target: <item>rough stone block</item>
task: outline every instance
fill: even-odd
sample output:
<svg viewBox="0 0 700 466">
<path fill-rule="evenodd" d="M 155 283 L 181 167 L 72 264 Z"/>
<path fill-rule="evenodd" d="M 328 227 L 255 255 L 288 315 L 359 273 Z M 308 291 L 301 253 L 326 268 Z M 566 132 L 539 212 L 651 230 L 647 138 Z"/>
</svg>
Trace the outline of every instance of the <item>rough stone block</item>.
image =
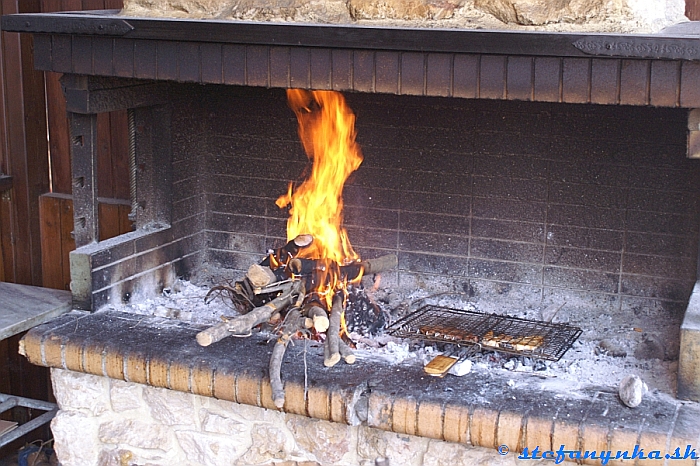
<svg viewBox="0 0 700 466">
<path fill-rule="evenodd" d="M 95 418 L 83 413 L 72 411 L 60 411 L 51 422 L 51 428 L 54 439 L 54 449 L 61 466 L 85 466 L 98 464 L 100 444 L 95 433 L 97 426 L 97 422 Z M 82 441 L 76 442 L 76 438 Z"/>
<path fill-rule="evenodd" d="M 454 0 L 237 0 L 125 0 L 123 13 L 129 16 L 164 16 L 212 19 L 275 20 L 333 23 L 349 23 L 353 21 L 409 21 L 413 23 L 449 21 L 471 27 L 475 25 L 490 27 L 509 25 L 545 26 L 551 24 L 572 28 L 583 23 L 593 23 L 592 29 L 628 29 L 656 30 L 683 19 L 684 3 L 680 0 L 656 0 L 644 2 L 608 2 L 604 0 L 582 0 L 573 2 L 537 0 L 477 0 L 473 2 Z M 69 43 L 59 50 L 66 54 L 70 53 Z"/>
<path fill-rule="evenodd" d="M 109 396 L 112 410 L 116 412 L 122 412 L 137 409 L 144 406 L 142 399 L 142 386 L 128 383 L 118 380 L 109 380 L 110 386 Z"/>
<path fill-rule="evenodd" d="M 294 435 L 297 445 L 310 453 L 324 464 L 340 464 L 340 460 L 350 451 L 350 432 L 347 426 L 335 423 L 313 419 L 309 419 L 299 416 L 290 416 L 287 422 L 287 425 Z"/>
<path fill-rule="evenodd" d="M 194 431 L 179 431 L 175 433 L 180 447 L 184 451 L 187 458 L 192 464 L 201 464 L 221 466 L 230 465 L 246 451 L 249 441 L 243 442 L 237 438 L 232 436 L 228 436 L 207 434 Z"/>
<path fill-rule="evenodd" d="M 170 390 L 158 388 L 145 387 L 143 391 L 143 398 L 150 411 L 152 418 L 165 425 L 172 426 L 178 425 L 193 426 L 195 423 L 194 396 L 186 393 Z"/>
<path fill-rule="evenodd" d="M 293 440 L 286 430 L 274 425 L 260 423 L 252 426 L 250 434 L 251 442 L 249 448 L 241 458 L 237 464 L 245 465 L 250 464 L 263 464 L 274 459 L 280 460 L 288 457 L 290 450 L 294 449 L 295 445 Z"/>
<path fill-rule="evenodd" d="M 544 25 L 552 23 L 578 23 L 582 22 L 616 18 L 621 21 L 633 14 L 638 21 L 652 24 L 660 21 L 671 10 L 665 1 L 651 2 L 637 6 L 626 2 L 612 3 L 601 0 L 587 0 L 572 2 L 555 2 L 544 0 L 476 0 L 474 3 L 475 7 L 491 14 L 503 22 L 531 26 Z M 681 8 L 677 4 L 675 10 Z"/>
<path fill-rule="evenodd" d="M 107 385 L 108 379 L 87 374 L 64 370 L 56 369 L 51 370 L 52 380 L 52 384 L 55 396 L 60 409 L 65 410 L 85 410 L 90 412 L 94 415 L 99 415 L 109 410 L 109 401 L 107 395 Z"/>
<path fill-rule="evenodd" d="M 113 420 L 101 423 L 97 429 L 99 441 L 105 444 L 123 445 L 127 445 L 138 448 L 151 449 L 160 449 L 166 451 L 173 447 L 170 428 L 159 424 L 124 418 Z M 92 431 L 90 437 L 95 435 Z M 143 434 L 148 431 L 148 435 Z"/>
</svg>

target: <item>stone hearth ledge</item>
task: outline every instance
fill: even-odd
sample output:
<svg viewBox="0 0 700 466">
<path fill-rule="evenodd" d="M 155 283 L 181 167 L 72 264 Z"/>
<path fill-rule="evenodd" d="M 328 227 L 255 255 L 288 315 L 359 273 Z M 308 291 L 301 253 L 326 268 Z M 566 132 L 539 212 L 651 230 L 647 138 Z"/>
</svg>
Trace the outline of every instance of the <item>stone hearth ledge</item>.
<svg viewBox="0 0 700 466">
<path fill-rule="evenodd" d="M 330 369 L 323 367 L 322 348 L 316 344 L 299 342 L 288 349 L 283 366 L 286 400 L 282 413 L 278 413 L 272 401 L 267 367 L 272 347 L 263 336 L 228 338 L 208 347 L 198 346 L 194 337 L 204 326 L 168 319 L 109 311 L 90 314 L 74 312 L 32 329 L 20 342 L 20 352 L 34 364 L 71 371 L 54 371 L 54 381 L 59 373 L 63 381 L 76 379 L 82 373 L 114 379 L 111 385 L 127 382 L 172 390 L 200 396 L 199 401 L 213 398 L 260 408 L 261 416 L 285 415 L 291 418 L 330 421 L 330 426 L 356 426 L 405 435 L 405 441 L 411 438 L 445 440 L 446 452 L 455 444 L 493 449 L 505 444 L 509 449 L 508 463 L 495 455 L 493 464 L 512 464 L 516 453 L 525 449 L 556 450 L 561 445 L 573 451 L 632 450 L 637 444 L 647 452 L 654 450 L 672 454 L 678 446 L 684 452 L 687 445 L 700 451 L 700 407 L 695 403 L 685 403 L 657 394 L 648 395 L 638 408 L 630 409 L 620 403 L 615 392 L 607 388 L 566 386 L 560 381 L 523 374 L 471 373 L 461 377 L 432 378 L 414 366 L 391 365 L 378 359 L 359 359 L 353 366 L 341 363 Z M 79 420 L 85 435 L 104 433 L 105 426 L 87 418 Z M 639 460 L 635 464 L 697 465 L 699 461 L 687 460 Z M 120 441 L 113 454 L 134 455 Z M 205 464 L 261 464 L 214 459 Z M 74 414 L 62 401 L 65 395 L 56 393 L 60 408 Z M 600 460 L 587 459 L 583 464 L 601 464 Z M 613 461 L 607 464 L 633 464 L 629 461 Z M 321 464 L 347 464 L 335 460 Z M 468 463 L 476 458 L 462 455 Z M 147 422 L 133 428 L 148 428 Z"/>
</svg>

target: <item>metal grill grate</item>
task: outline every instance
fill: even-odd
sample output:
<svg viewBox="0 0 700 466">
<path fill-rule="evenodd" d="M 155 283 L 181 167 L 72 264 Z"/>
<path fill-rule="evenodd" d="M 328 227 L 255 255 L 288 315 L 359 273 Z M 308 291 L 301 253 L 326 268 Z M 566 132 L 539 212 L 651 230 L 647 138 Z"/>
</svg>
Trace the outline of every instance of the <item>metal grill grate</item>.
<svg viewBox="0 0 700 466">
<path fill-rule="evenodd" d="M 482 349 L 486 349 L 556 361 L 560 359 L 582 333 L 580 328 L 565 324 L 536 321 L 501 315 L 476 312 L 427 305 L 397 321 L 387 329 L 390 334 L 397 337 L 436 342 L 471 345 L 479 345 Z"/>
</svg>

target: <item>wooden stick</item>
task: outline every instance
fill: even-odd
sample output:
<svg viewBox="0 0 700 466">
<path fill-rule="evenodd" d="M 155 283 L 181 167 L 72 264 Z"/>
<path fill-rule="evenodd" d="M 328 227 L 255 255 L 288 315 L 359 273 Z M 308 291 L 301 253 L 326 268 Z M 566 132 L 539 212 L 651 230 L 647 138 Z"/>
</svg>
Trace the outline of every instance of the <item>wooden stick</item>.
<svg viewBox="0 0 700 466">
<path fill-rule="evenodd" d="M 347 265 L 341 266 L 341 274 L 349 280 L 355 280 L 360 274 L 365 275 L 375 274 L 395 268 L 398 263 L 398 259 L 396 255 L 391 254 L 372 259 L 366 259 L 362 261 L 351 263 Z"/>
<path fill-rule="evenodd" d="M 339 336 L 343 310 L 343 298 L 337 293 L 333 298 L 328 330 L 326 333 L 326 339 L 324 347 L 324 365 L 327 367 L 331 367 L 338 363 L 341 357 L 339 347 L 340 336 Z"/>
<path fill-rule="evenodd" d="M 264 305 L 256 308 L 243 316 L 239 316 L 229 321 L 218 324 L 198 333 L 196 337 L 197 341 L 200 346 L 207 346 L 224 338 L 230 335 L 241 336 L 246 336 L 251 333 L 255 326 L 268 321 L 274 313 L 290 305 L 298 295 L 302 285 L 300 281 L 296 281 L 289 284 L 279 297 Z"/>
<path fill-rule="evenodd" d="M 379 273 L 385 271 L 390 270 L 394 268 L 398 265 L 398 260 L 397 256 L 393 254 L 387 255 L 372 259 L 367 259 L 360 262 L 360 264 L 363 268 L 366 275 Z"/>
<path fill-rule="evenodd" d="M 341 339 L 339 339 L 339 352 L 347 364 L 355 364 L 356 358 L 351 348 Z"/>
<path fill-rule="evenodd" d="M 291 338 L 297 331 L 301 329 L 301 322 L 303 322 L 300 311 L 296 308 L 289 311 L 281 328 L 281 334 L 274 346 L 269 365 L 269 371 L 273 402 L 278 409 L 284 406 L 285 397 L 284 388 L 281 379 L 281 366 L 288 343 Z"/>
<path fill-rule="evenodd" d="M 316 331 L 320 333 L 324 332 L 328 329 L 329 325 L 329 320 L 327 312 L 319 306 L 311 306 L 306 312 L 307 317 L 312 320 L 312 326 Z"/>
</svg>

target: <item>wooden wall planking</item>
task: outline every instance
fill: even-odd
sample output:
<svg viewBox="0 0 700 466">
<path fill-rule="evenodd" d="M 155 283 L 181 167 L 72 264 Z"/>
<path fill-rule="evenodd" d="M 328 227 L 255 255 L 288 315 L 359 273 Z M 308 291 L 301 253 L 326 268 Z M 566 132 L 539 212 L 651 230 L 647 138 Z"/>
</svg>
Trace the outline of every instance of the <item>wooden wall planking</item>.
<svg viewBox="0 0 700 466">
<path fill-rule="evenodd" d="M 100 241 L 108 239 L 133 230 L 131 221 L 128 218 L 131 208 L 130 202 L 125 200 L 117 199 L 111 199 L 99 198 L 98 213 L 100 219 L 99 232 L 99 237 Z"/>
<path fill-rule="evenodd" d="M 3 109 L 0 124 L 1 131 L 2 171 L 13 176 L 13 188 L 4 194 L 2 200 L 3 204 L 1 217 L 5 226 L 1 242 L 3 246 L 4 280 L 37 285 L 41 283 L 40 241 L 37 197 L 48 189 L 48 168 L 43 74 L 33 69 L 33 40 L 32 36 L 13 33 L 2 33 L 2 50 L 1 77 L 3 84 L 1 96 Z M 39 10 L 39 0 L 1 0 L 0 13 L 5 14 L 24 12 L 34 12 Z"/>
<path fill-rule="evenodd" d="M 97 164 L 98 176 L 98 193 L 100 197 L 120 199 L 129 199 L 130 195 L 129 188 L 129 165 L 128 148 L 129 144 L 127 110 L 122 110 L 98 115 L 98 160 Z"/>
<path fill-rule="evenodd" d="M 689 20 L 694 21 L 700 20 L 700 0 L 686 0 L 685 4 L 686 4 L 685 12 L 686 16 Z"/>
<path fill-rule="evenodd" d="M 50 288 L 70 290 L 70 281 L 69 252 L 75 249 L 75 243 L 71 235 L 73 227 L 73 210 L 72 197 L 66 194 L 58 193 L 48 193 L 40 197 L 42 253 L 42 266 L 44 270 L 44 281 L 42 286 Z M 127 217 L 131 209 L 129 200 L 99 198 L 98 206 L 100 241 L 105 240 L 132 230 L 132 224 Z"/>
<path fill-rule="evenodd" d="M 0 100 L 0 173 L 13 175 L 14 189 L 0 194 L 0 280 L 28 284 L 41 285 L 45 282 L 57 288 L 65 289 L 69 281 L 68 253 L 71 248 L 72 215 L 69 134 L 64 99 L 58 74 L 37 72 L 33 68 L 33 36 L 2 32 L 0 36 L 0 78 L 2 82 Z M 46 400 L 52 398 L 48 370 L 28 363 L 17 351 L 21 334 L 0 342 L 0 392 Z M 102 133 L 108 142 L 110 159 L 105 161 L 106 196 L 128 197 L 128 166 L 125 111 L 123 115 L 105 116 L 109 123 Z M 0 0 L 0 14 L 92 9 L 118 9 L 123 6 L 121 0 Z M 50 438 L 50 430 L 48 426 L 0 449 L 0 457 L 14 451 L 27 441 Z M 109 206 L 116 205 L 117 214 L 107 213 L 105 221 L 110 224 L 112 215 L 123 216 L 116 222 L 120 232 L 129 227 L 127 201 L 109 201 Z M 40 221 L 40 216 L 49 210 L 45 204 L 54 209 L 50 215 L 58 215 L 57 230 L 52 241 L 45 240 L 40 233 L 49 231 Z M 41 195 L 51 190 L 50 177 L 55 192 L 67 194 L 64 199 L 44 199 Z M 55 264 L 43 257 L 44 252 L 61 251 L 61 259 Z M 21 422 L 26 421 L 27 410 L 13 410 L 12 417 Z M 47 115 L 50 139 L 47 145 Z M 111 235 L 115 230 L 110 227 L 105 230 Z"/>
</svg>

